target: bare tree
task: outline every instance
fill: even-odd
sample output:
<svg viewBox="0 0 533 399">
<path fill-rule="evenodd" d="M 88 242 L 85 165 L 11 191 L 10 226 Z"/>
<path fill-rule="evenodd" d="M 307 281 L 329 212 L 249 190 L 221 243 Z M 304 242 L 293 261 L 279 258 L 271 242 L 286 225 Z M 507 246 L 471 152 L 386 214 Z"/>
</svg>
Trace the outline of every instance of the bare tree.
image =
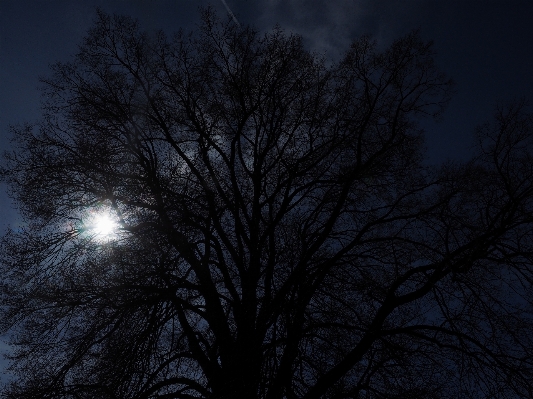
<svg viewBox="0 0 533 399">
<path fill-rule="evenodd" d="M 44 112 L 41 124 L 15 129 L 16 150 L 7 156 L 2 173 L 28 224 L 25 230 L 6 234 L 2 246 L 2 326 L 13 338 L 12 369 L 18 378 L 2 391 L 5 398 L 302 398 L 494 398 L 533 397 L 532 266 L 533 203 L 532 118 L 523 102 L 499 110 L 495 123 L 478 129 L 479 154 L 468 163 L 429 167 L 423 161 L 423 135 L 416 122 L 422 117 L 437 115 L 449 99 L 451 83 L 434 65 L 431 45 L 412 32 L 381 53 L 369 38 L 356 39 L 341 61 L 331 66 L 304 48 L 301 38 L 276 29 L 266 34 L 220 21 L 207 9 L 199 32 L 168 37 L 142 32 L 134 20 L 100 14 L 72 63 L 55 65 L 53 77 L 44 80 Z M 113 231 L 102 231 L 103 214 L 115 224 Z"/>
</svg>

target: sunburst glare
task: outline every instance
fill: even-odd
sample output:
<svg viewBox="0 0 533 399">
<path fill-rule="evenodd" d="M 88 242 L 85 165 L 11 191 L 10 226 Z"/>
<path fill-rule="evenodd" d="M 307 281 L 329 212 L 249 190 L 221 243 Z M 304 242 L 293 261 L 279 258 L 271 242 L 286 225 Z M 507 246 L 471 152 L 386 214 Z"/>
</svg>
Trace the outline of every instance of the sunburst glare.
<svg viewBox="0 0 533 399">
<path fill-rule="evenodd" d="M 105 211 L 98 210 L 94 210 L 89 213 L 89 215 L 84 223 L 85 231 L 94 239 L 100 241 L 108 241 L 113 239 L 117 236 L 119 227 L 118 223 L 111 214 Z"/>
</svg>

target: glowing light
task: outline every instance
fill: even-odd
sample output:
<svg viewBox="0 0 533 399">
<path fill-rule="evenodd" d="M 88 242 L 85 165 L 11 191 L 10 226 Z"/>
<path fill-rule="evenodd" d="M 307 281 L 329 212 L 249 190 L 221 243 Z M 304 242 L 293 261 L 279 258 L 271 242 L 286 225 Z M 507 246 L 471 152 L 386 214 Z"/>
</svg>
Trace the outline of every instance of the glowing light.
<svg viewBox="0 0 533 399">
<path fill-rule="evenodd" d="M 107 241 L 113 239 L 117 234 L 119 226 L 117 222 L 109 213 L 105 212 L 97 211 L 93 211 L 88 219 L 86 220 L 85 225 L 86 231 L 90 234 L 93 239 L 100 241 Z"/>
<path fill-rule="evenodd" d="M 94 223 L 94 230 L 95 234 L 103 236 L 107 236 L 114 233 L 117 226 L 115 222 L 107 214 L 103 214 L 96 217 Z"/>
</svg>

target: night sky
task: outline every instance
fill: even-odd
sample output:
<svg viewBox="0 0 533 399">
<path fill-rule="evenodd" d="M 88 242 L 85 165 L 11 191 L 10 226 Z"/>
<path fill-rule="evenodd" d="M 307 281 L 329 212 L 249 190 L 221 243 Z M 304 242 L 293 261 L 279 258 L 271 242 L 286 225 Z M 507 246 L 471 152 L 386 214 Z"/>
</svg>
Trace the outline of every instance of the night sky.
<svg viewBox="0 0 533 399">
<path fill-rule="evenodd" d="M 225 0 L 241 25 L 251 24 L 260 30 L 268 30 L 277 23 L 286 30 L 302 35 L 308 48 L 324 53 L 331 60 L 338 59 L 354 38 L 364 34 L 372 35 L 380 46 L 386 46 L 399 36 L 419 28 L 423 39 L 434 40 L 437 65 L 456 81 L 456 93 L 440 122 L 424 124 L 427 131 L 428 162 L 437 163 L 449 158 L 467 160 L 475 127 L 489 119 L 496 104 L 522 97 L 533 99 L 533 1 L 491 0 L 272 0 L 259 1 Z M 163 29 L 170 34 L 180 28 L 193 29 L 199 21 L 198 7 L 210 4 L 223 16 L 228 15 L 223 0 L 161 0 L 0 0 L 0 150 L 9 149 L 9 125 L 38 121 L 40 98 L 38 77 L 49 74 L 49 65 L 59 61 L 68 61 L 94 20 L 96 6 L 109 13 L 126 14 L 139 19 L 146 30 Z M 0 233 L 9 225 L 15 228 L 21 223 L 2 185 L 0 189 Z"/>
</svg>

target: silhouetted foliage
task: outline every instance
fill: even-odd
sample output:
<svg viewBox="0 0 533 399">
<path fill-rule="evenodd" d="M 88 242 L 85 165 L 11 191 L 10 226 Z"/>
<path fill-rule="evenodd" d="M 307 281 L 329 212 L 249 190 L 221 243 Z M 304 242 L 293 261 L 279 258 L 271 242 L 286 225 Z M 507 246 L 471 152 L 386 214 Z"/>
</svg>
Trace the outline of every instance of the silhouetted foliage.
<svg viewBox="0 0 533 399">
<path fill-rule="evenodd" d="M 493 398 L 532 397 L 533 337 L 533 247 L 533 121 L 523 102 L 499 109 L 495 122 L 478 129 L 478 153 L 470 162 L 431 167 L 423 163 L 423 134 L 416 123 L 419 118 L 438 114 L 449 99 L 451 82 L 434 66 L 431 45 L 412 32 L 381 52 L 369 38 L 356 39 L 340 62 L 330 65 L 304 48 L 301 38 L 276 29 L 266 34 L 220 21 L 207 9 L 198 32 L 167 38 L 162 34 L 144 34 L 132 19 L 100 14 L 72 63 L 56 64 L 53 76 L 45 80 L 43 118 L 38 127 L 15 128 L 15 149 L 5 160 L 3 173 L 27 223 L 25 230 L 9 232 L 2 241 L 2 326 L 13 338 L 12 369 L 17 377 L 4 391 L 5 398 L 262 398 L 266 399 L 371 398 Z M 108 212 L 117 223 L 116 232 L 105 236 L 90 226 L 93 215 Z"/>
</svg>

